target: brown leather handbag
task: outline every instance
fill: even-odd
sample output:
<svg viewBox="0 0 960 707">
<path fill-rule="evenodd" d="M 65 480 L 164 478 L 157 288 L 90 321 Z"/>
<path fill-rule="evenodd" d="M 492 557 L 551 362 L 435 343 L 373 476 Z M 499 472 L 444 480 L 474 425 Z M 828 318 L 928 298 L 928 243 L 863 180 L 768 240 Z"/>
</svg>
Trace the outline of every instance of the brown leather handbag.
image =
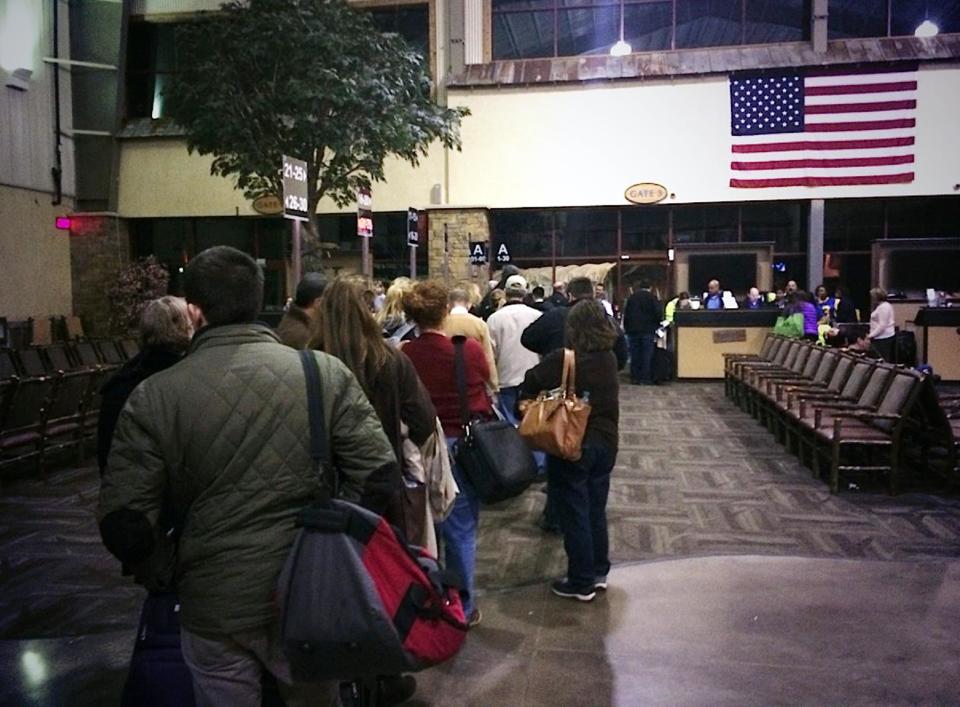
<svg viewBox="0 0 960 707">
<path fill-rule="evenodd" d="M 532 447 L 569 461 L 578 461 L 581 456 L 582 443 L 591 409 L 591 405 L 576 395 L 575 353 L 572 349 L 564 349 L 563 370 L 559 389 L 541 391 L 536 399 L 520 401 L 519 407 L 523 417 L 519 427 L 519 433 Z"/>
</svg>

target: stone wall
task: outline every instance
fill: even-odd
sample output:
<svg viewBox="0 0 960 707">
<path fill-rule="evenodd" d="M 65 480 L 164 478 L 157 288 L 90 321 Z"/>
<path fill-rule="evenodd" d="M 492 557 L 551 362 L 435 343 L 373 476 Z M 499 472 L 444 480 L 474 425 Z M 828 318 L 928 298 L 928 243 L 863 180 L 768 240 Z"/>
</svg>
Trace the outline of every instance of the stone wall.
<svg viewBox="0 0 960 707">
<path fill-rule="evenodd" d="M 469 261 L 469 241 L 490 241 L 490 222 L 488 209 L 474 208 L 472 209 L 438 209 L 429 211 L 429 233 L 428 270 L 430 278 L 443 281 L 449 286 L 465 280 L 476 282 L 485 292 L 485 286 L 489 278 L 490 268 L 486 266 L 472 266 Z M 449 272 L 445 272 L 444 245 L 444 230 L 445 226 L 448 234 Z"/>
<path fill-rule="evenodd" d="M 60 206 L 51 206 L 51 194 L 43 192 L 0 185 L 0 262 L 2 269 L 0 276 L 0 315 L 16 321 L 30 317 L 41 318 L 71 314 L 70 235 L 65 231 L 55 229 L 55 218 L 69 213 L 73 203 L 66 199 Z"/>
<path fill-rule="evenodd" d="M 71 234 L 70 259 L 71 263 L 74 313 L 80 317 L 87 336 L 110 336 L 110 303 L 107 292 L 121 268 L 130 262 L 129 230 L 125 220 L 110 216 L 85 215 L 75 217 Z"/>
</svg>

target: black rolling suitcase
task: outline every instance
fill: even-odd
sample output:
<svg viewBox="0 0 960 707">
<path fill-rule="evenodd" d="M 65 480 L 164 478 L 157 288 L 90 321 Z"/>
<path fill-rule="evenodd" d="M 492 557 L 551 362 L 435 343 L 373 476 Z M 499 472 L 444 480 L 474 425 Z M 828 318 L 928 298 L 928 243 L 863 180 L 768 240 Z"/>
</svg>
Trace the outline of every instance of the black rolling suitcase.
<svg viewBox="0 0 960 707">
<path fill-rule="evenodd" d="M 129 671 L 121 702 L 122 707 L 191 707 L 195 704 L 191 674 L 182 656 L 180 641 L 179 601 L 175 594 L 151 594 L 146 599 L 142 610 Z"/>
<path fill-rule="evenodd" d="M 653 382 L 658 384 L 671 381 L 674 377 L 674 369 L 673 354 L 665 348 L 655 347 L 652 364 L 652 376 Z"/>
</svg>

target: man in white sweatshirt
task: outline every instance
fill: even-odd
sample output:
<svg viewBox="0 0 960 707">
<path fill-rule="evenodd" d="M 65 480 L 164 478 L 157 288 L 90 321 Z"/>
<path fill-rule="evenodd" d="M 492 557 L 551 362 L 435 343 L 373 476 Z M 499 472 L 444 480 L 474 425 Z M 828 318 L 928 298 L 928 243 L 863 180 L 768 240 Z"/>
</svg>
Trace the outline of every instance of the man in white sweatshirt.
<svg viewBox="0 0 960 707">
<path fill-rule="evenodd" d="M 539 363 L 539 356 L 521 345 L 521 335 L 526 327 L 541 316 L 541 312 L 524 304 L 523 300 L 527 294 L 527 282 L 521 275 L 513 275 L 507 279 L 505 286 L 506 302 L 502 307 L 491 315 L 487 321 L 492 342 L 499 381 L 499 403 L 501 411 L 505 417 L 516 425 L 519 421 L 515 411 L 519 388 L 527 371 Z"/>
</svg>

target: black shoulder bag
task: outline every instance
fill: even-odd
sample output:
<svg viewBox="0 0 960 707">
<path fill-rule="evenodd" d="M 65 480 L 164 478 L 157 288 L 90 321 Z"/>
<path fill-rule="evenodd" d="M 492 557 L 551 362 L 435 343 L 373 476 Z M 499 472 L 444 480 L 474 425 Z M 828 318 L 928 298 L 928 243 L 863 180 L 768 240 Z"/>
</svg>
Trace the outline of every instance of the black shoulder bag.
<svg viewBox="0 0 960 707">
<path fill-rule="evenodd" d="M 455 372 L 464 434 L 455 447 L 455 459 L 482 503 L 495 503 L 519 495 L 534 481 L 537 475 L 537 466 L 531 450 L 513 425 L 505 420 L 477 421 L 470 418 L 466 387 L 464 352 L 464 337 L 456 335 L 453 339 L 455 350 Z"/>
</svg>

